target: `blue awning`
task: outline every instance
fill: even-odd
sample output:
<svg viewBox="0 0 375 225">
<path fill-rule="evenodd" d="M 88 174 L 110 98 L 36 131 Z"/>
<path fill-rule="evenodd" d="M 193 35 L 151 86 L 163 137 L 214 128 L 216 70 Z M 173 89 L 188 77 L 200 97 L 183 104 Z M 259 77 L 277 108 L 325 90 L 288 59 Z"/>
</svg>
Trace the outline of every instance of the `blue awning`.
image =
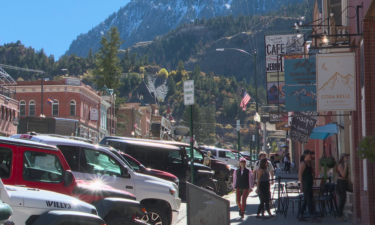
<svg viewBox="0 0 375 225">
<path fill-rule="evenodd" d="M 324 126 L 314 128 L 309 138 L 310 139 L 317 139 L 324 140 L 329 137 L 333 135 L 338 133 L 338 129 L 336 124 L 332 123 L 331 123 Z"/>
</svg>

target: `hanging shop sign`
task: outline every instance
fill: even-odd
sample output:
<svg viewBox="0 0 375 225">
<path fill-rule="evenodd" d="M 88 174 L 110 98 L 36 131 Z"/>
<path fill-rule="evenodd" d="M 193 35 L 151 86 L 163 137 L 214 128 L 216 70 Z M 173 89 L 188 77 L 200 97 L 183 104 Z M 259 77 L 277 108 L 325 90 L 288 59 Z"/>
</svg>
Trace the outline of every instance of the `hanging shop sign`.
<svg viewBox="0 0 375 225">
<path fill-rule="evenodd" d="M 303 85 L 301 86 L 285 86 L 285 103 L 286 111 L 290 112 L 295 111 L 317 111 L 316 90 L 316 85 Z"/>
<path fill-rule="evenodd" d="M 316 59 L 314 58 L 311 58 L 307 59 L 289 59 L 285 60 L 285 81 L 288 86 L 290 85 L 305 84 L 316 84 Z"/>
<path fill-rule="evenodd" d="M 277 56 L 281 54 L 303 54 L 304 52 L 303 42 L 303 38 L 298 38 L 296 34 L 290 34 L 286 35 L 265 35 L 265 39 L 266 69 L 266 73 L 271 72 L 284 71 L 284 58 L 282 57 L 278 59 Z M 303 56 L 298 56 L 301 57 Z"/>
<path fill-rule="evenodd" d="M 300 112 L 294 112 L 290 131 L 290 137 L 293 141 L 297 141 L 303 144 L 306 144 L 312 131 L 313 130 L 318 119 L 319 113 L 316 111 L 302 111 Z"/>
<path fill-rule="evenodd" d="M 280 73 L 275 72 L 273 73 L 267 73 L 267 83 L 274 82 L 283 82 L 285 81 L 285 77 L 284 72 L 278 72 Z"/>
<path fill-rule="evenodd" d="M 99 119 L 99 113 L 98 109 L 94 108 L 93 107 L 90 111 L 90 120 L 93 121 L 98 121 Z"/>
<path fill-rule="evenodd" d="M 270 82 L 272 83 L 267 83 L 267 98 L 268 104 L 284 104 L 285 102 L 285 89 L 284 91 L 285 82 Z M 279 96 L 279 100 L 278 98 Z"/>
<path fill-rule="evenodd" d="M 339 54 L 318 54 L 316 58 L 317 70 L 317 111 L 356 111 L 356 85 L 355 78 L 356 74 L 355 57 L 355 53 L 343 53 Z"/>
<path fill-rule="evenodd" d="M 275 126 L 276 130 L 288 131 L 290 130 L 290 126 L 289 126 L 287 121 L 283 121 L 275 123 Z"/>
<path fill-rule="evenodd" d="M 289 59 L 285 60 L 285 99 L 286 111 L 317 111 L 316 92 L 316 58 L 310 58 L 308 59 Z"/>
<path fill-rule="evenodd" d="M 269 120 L 270 120 L 269 122 L 271 123 L 283 121 L 288 121 L 288 114 L 285 112 L 280 112 L 280 113 L 277 111 L 271 111 L 273 112 L 269 112 Z"/>
</svg>

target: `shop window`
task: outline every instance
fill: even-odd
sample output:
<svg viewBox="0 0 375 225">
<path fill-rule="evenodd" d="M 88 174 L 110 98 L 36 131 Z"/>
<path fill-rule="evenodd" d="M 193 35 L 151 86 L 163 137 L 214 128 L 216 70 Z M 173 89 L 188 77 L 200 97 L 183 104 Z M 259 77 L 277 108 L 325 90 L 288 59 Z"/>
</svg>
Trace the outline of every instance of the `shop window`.
<svg viewBox="0 0 375 225">
<path fill-rule="evenodd" d="M 19 104 L 20 106 L 19 105 L 20 112 L 20 116 L 26 116 L 26 102 L 23 100 L 21 100 Z"/>
<path fill-rule="evenodd" d="M 342 23 L 342 13 L 341 4 L 341 0 L 329 0 L 329 12 L 334 14 L 334 17 L 336 21 L 336 26 L 340 25 L 341 27 Z"/>
<path fill-rule="evenodd" d="M 71 102 L 70 100 L 70 116 L 75 116 L 76 114 L 76 103 L 73 99 Z"/>
<path fill-rule="evenodd" d="M 52 116 L 58 116 L 59 108 L 59 102 L 58 100 L 54 100 L 53 104 L 52 105 Z"/>
<path fill-rule="evenodd" d="M 32 99 L 29 103 L 29 116 L 35 116 L 35 101 L 33 100 Z"/>
</svg>

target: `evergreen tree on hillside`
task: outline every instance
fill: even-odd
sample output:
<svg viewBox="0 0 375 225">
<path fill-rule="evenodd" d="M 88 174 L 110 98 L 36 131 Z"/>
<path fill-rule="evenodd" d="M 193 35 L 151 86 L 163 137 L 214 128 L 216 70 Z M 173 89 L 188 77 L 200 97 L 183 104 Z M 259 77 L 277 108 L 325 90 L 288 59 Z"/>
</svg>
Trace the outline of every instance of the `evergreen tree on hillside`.
<svg viewBox="0 0 375 225">
<path fill-rule="evenodd" d="M 167 98 L 174 95 L 176 91 L 175 82 L 173 76 L 169 76 L 168 81 L 168 90 L 166 98 L 167 96 Z"/>
<path fill-rule="evenodd" d="M 208 145 L 212 145 L 215 144 L 216 140 L 216 122 L 215 115 L 216 109 L 215 111 L 215 106 L 208 106 L 203 109 L 203 120 L 205 124 L 203 124 L 204 128 L 203 128 L 205 132 L 204 131 L 205 136 L 204 139 L 205 137 L 204 143 Z"/>
<path fill-rule="evenodd" d="M 98 89 L 103 87 L 105 85 L 110 89 L 118 89 L 122 85 L 120 81 L 122 69 L 118 55 L 119 48 L 123 42 L 120 38 L 119 33 L 117 27 L 111 27 L 107 33 L 102 38 L 100 42 L 101 46 L 98 53 L 96 54 L 95 61 L 96 67 L 93 72 L 95 77 L 94 82 Z"/>
<path fill-rule="evenodd" d="M 204 130 L 203 123 L 205 123 L 203 120 L 202 113 L 201 109 L 198 104 L 194 104 L 196 105 L 193 105 L 193 111 L 193 133 L 197 142 L 201 143 L 205 140 L 204 133 L 205 131 Z M 190 107 L 185 107 L 185 109 L 183 115 L 183 123 L 184 125 L 189 127 L 190 123 Z"/>
</svg>

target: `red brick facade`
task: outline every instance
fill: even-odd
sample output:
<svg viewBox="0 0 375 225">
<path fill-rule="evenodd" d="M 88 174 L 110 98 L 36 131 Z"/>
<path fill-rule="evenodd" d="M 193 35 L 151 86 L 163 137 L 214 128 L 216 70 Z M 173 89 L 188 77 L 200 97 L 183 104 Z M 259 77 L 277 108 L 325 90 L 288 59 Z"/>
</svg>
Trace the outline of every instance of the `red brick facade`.
<svg viewBox="0 0 375 225">
<path fill-rule="evenodd" d="M 40 116 L 43 106 L 43 114 L 47 117 L 57 117 L 71 119 L 75 119 L 79 121 L 81 126 L 80 132 L 80 136 L 91 139 L 93 139 L 94 143 L 97 143 L 99 138 L 98 133 L 100 121 L 90 121 L 90 110 L 94 108 L 98 109 L 99 113 L 99 120 L 100 118 L 100 101 L 101 99 L 97 92 L 88 86 L 81 84 L 80 86 L 64 84 L 64 81 L 43 81 L 43 102 L 41 98 L 41 80 L 38 81 L 26 81 L 18 82 L 16 90 L 16 98 L 21 103 L 25 103 L 25 110 L 24 115 L 28 116 L 32 115 L 30 109 L 31 101 L 35 101 L 35 111 L 34 116 Z M 46 102 L 49 97 L 58 101 L 58 115 L 52 115 L 52 105 Z M 71 106 L 74 101 L 76 109 L 71 111 Z M 19 113 L 23 113 L 22 109 Z"/>
</svg>

